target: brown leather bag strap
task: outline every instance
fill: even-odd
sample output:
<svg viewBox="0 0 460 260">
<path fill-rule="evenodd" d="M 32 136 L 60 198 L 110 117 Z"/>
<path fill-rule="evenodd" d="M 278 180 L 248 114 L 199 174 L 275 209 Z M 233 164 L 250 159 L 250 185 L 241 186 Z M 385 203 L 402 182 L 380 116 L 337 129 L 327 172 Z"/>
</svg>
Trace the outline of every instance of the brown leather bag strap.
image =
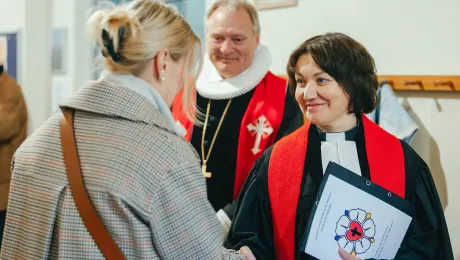
<svg viewBox="0 0 460 260">
<path fill-rule="evenodd" d="M 76 145 L 73 123 L 74 110 L 64 110 L 60 123 L 60 131 L 63 155 L 66 168 L 70 188 L 78 210 L 83 221 L 87 229 L 98 247 L 105 258 L 109 260 L 122 260 L 126 259 L 122 252 L 110 235 L 95 210 L 84 185 L 83 178 L 81 171 Z"/>
</svg>

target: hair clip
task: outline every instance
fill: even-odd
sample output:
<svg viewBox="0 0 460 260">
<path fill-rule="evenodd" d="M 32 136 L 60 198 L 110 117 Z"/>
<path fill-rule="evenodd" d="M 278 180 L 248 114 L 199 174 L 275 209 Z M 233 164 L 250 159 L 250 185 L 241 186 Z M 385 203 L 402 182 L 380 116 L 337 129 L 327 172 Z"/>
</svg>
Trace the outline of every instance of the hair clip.
<svg viewBox="0 0 460 260">
<path fill-rule="evenodd" d="M 109 33 L 106 29 L 102 29 L 102 36 L 103 44 L 107 51 L 107 52 L 103 50 L 101 51 L 103 56 L 106 57 L 110 55 L 114 62 L 118 62 L 117 63 L 121 61 L 123 57 L 121 56 L 120 51 L 122 48 L 122 41 L 124 34 L 124 27 L 120 27 L 118 31 L 118 50 L 119 51 L 115 52 L 113 40 L 110 36 Z"/>
</svg>

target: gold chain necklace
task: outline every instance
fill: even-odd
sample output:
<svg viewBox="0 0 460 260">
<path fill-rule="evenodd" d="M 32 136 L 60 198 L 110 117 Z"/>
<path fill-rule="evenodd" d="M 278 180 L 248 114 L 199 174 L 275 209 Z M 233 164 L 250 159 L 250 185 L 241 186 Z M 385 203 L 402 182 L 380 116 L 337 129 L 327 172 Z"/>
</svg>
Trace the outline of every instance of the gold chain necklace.
<svg viewBox="0 0 460 260">
<path fill-rule="evenodd" d="M 205 158 L 205 154 L 204 149 L 205 134 L 207 126 L 210 111 L 211 99 L 209 99 L 207 107 L 205 120 L 202 133 L 201 147 L 202 163 L 202 172 L 206 179 L 207 178 L 211 178 L 212 174 L 211 172 L 207 172 L 206 170 L 208 161 L 215 141 L 223 121 L 229 107 L 232 99 L 229 100 L 224 110 L 211 143 L 207 154 Z"/>
</svg>

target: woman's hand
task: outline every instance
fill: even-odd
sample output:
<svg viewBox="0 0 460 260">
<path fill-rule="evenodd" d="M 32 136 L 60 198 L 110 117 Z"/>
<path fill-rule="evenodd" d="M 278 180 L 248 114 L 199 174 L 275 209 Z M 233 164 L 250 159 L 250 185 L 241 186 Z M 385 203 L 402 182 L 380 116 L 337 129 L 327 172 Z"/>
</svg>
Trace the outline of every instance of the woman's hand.
<svg viewBox="0 0 460 260">
<path fill-rule="evenodd" d="M 245 246 L 244 246 L 240 248 L 239 252 L 244 255 L 247 260 L 256 260 L 255 256 L 252 253 L 252 252 L 249 247 Z"/>
<path fill-rule="evenodd" d="M 362 260 L 358 258 L 354 256 L 353 256 L 344 250 L 345 249 L 339 248 L 339 252 L 338 250 L 340 257 L 344 260 Z"/>
</svg>

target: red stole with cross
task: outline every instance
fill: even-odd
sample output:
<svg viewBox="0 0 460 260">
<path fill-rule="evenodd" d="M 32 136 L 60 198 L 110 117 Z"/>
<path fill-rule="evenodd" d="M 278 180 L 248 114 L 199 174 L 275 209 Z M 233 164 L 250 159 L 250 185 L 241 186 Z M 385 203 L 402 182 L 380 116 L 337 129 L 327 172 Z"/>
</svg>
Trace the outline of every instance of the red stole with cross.
<svg viewBox="0 0 460 260">
<path fill-rule="evenodd" d="M 309 129 L 311 124 L 307 123 L 302 127 L 291 134 L 278 141 L 275 145 L 269 160 L 268 175 L 268 189 L 272 213 L 272 217 L 274 236 L 275 250 L 278 260 L 293 260 L 295 254 L 294 250 L 295 246 L 295 230 L 296 214 L 304 169 L 305 158 L 307 150 Z M 362 119 L 364 130 L 365 146 L 369 167 L 371 181 L 396 194 L 404 198 L 405 194 L 405 171 L 403 150 L 399 139 L 388 133 L 373 122 L 363 115 Z"/>
<path fill-rule="evenodd" d="M 235 178 L 233 198 L 236 199 L 255 161 L 260 157 L 264 150 L 274 143 L 277 134 L 280 127 L 284 111 L 286 93 L 286 80 L 276 76 L 268 71 L 264 78 L 256 87 L 240 125 L 239 134 Z M 172 106 L 172 111 L 174 119 L 182 124 L 186 130 L 185 138 L 190 142 L 194 125 L 188 119 L 182 110 L 182 91 L 178 95 Z"/>
</svg>

